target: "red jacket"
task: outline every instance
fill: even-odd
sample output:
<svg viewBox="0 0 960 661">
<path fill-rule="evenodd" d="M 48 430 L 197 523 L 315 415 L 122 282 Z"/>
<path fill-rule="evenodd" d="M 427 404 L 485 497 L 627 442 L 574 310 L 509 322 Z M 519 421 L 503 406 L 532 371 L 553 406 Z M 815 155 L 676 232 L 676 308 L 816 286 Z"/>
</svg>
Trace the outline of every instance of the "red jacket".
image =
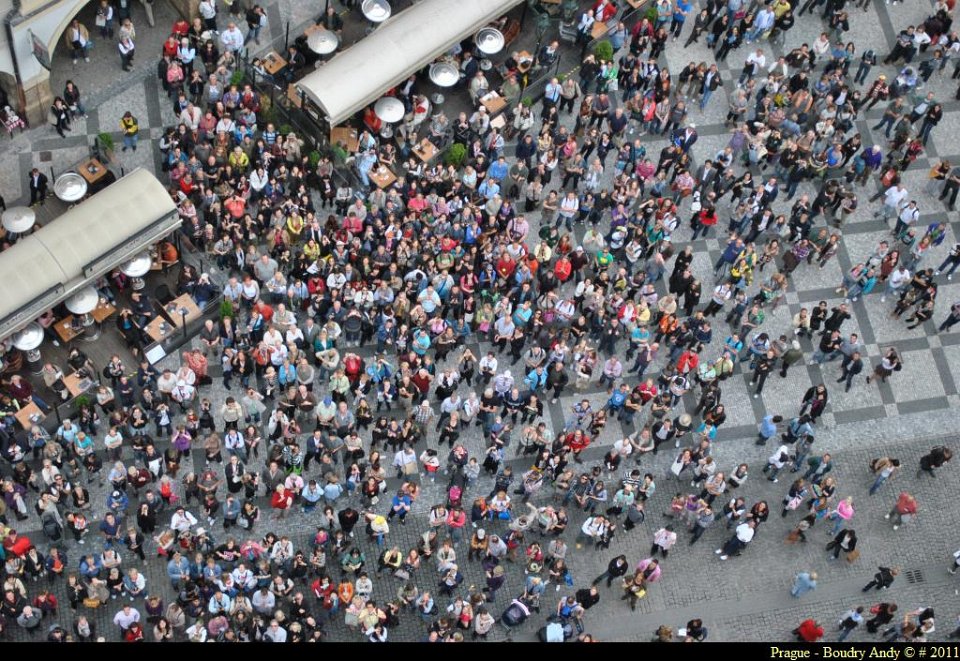
<svg viewBox="0 0 960 661">
<path fill-rule="evenodd" d="M 577 452 L 581 451 L 587 447 L 588 447 L 591 441 L 590 437 L 583 433 L 578 439 L 572 431 L 566 437 L 564 442 L 572 451 Z"/>
<path fill-rule="evenodd" d="M 899 514 L 916 514 L 918 508 L 916 500 L 911 495 L 906 492 L 901 492 L 901 493 L 896 504 L 896 509 Z"/>
<path fill-rule="evenodd" d="M 274 509 L 283 510 L 288 508 L 292 503 L 292 497 L 289 492 L 280 493 L 275 491 L 271 498 L 271 507 Z"/>
<path fill-rule="evenodd" d="M 572 265 L 569 259 L 564 256 L 555 262 L 554 270 L 554 274 L 561 283 L 566 282 L 570 277 L 572 273 Z"/>
<path fill-rule="evenodd" d="M 686 350 L 680 357 L 677 364 L 677 368 L 680 373 L 685 374 L 696 371 L 699 364 L 699 357 L 694 351 Z"/>
<path fill-rule="evenodd" d="M 617 12 L 617 8 L 613 2 L 607 1 L 607 3 L 604 7 L 600 17 L 596 17 L 596 12 L 600 7 L 601 3 L 605 0 L 596 0 L 591 11 L 593 12 L 596 19 L 602 22 L 608 22 Z"/>
<path fill-rule="evenodd" d="M 807 619 L 799 625 L 799 626 L 795 631 L 796 635 L 804 642 L 816 642 L 824 636 L 824 629 L 813 619 Z"/>
</svg>

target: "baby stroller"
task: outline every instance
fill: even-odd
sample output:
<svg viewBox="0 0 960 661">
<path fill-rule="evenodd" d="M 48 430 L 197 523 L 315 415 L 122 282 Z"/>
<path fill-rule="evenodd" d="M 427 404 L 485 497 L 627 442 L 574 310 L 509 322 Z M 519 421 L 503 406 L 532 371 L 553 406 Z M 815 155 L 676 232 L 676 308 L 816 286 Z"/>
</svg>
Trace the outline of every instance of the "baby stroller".
<svg viewBox="0 0 960 661">
<path fill-rule="evenodd" d="M 530 615 L 530 608 L 520 599 L 514 599 L 508 607 L 504 611 L 501 616 L 501 621 L 504 626 L 510 628 L 521 625 Z"/>
<path fill-rule="evenodd" d="M 538 640 L 545 643 L 564 642 L 574 636 L 574 628 L 569 622 L 553 621 L 540 628 L 537 633 Z"/>
</svg>

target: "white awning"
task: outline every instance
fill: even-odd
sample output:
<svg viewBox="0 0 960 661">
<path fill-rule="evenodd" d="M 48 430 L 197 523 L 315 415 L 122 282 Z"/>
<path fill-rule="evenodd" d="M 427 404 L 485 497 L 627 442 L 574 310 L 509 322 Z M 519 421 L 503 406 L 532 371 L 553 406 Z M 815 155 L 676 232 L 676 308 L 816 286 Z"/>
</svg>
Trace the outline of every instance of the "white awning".
<svg viewBox="0 0 960 661">
<path fill-rule="evenodd" d="M 68 211 L 52 222 L 20 240 L 9 249 L 0 253 L 0 339 L 9 336 L 61 301 L 176 229 L 181 223 L 177 208 L 164 186 L 147 170 L 137 169 Z"/>
<path fill-rule="evenodd" d="M 524 0 L 422 0 L 410 8 L 391 17 L 372 33 L 301 80 L 297 85 L 326 115 L 332 127 L 339 124 L 378 98 L 388 89 L 396 85 L 431 62 L 458 42 L 473 34 L 480 28 L 503 15 Z"/>
</svg>

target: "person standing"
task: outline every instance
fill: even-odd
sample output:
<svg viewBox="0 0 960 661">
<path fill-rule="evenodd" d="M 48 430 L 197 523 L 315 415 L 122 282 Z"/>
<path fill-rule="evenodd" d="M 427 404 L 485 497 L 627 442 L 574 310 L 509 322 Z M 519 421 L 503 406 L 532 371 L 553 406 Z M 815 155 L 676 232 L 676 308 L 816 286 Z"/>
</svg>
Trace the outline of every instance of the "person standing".
<svg viewBox="0 0 960 661">
<path fill-rule="evenodd" d="M 101 38 L 106 39 L 112 39 L 114 35 L 114 27 L 115 12 L 113 7 L 109 4 L 108 0 L 101 0 L 100 4 L 97 10 L 95 22 L 98 27 Z"/>
<path fill-rule="evenodd" d="M 853 379 L 858 374 L 863 371 L 863 362 L 859 351 L 855 351 L 852 355 L 844 359 L 841 368 L 841 377 L 836 381 L 839 383 L 846 381 L 845 389 L 846 393 L 850 391 Z"/>
<path fill-rule="evenodd" d="M 938 446 L 931 449 L 929 453 L 921 458 L 918 473 L 918 478 L 922 472 L 928 473 L 931 477 L 935 477 L 934 468 L 940 468 L 944 463 L 949 462 L 952 458 L 952 451 L 944 446 Z"/>
<path fill-rule="evenodd" d="M 712 64 L 703 77 L 703 81 L 701 87 L 701 98 L 699 106 L 702 113 L 714 91 L 723 84 L 721 77 L 716 64 Z"/>
<path fill-rule="evenodd" d="M 885 515 L 885 519 L 893 521 L 893 530 L 897 530 L 902 524 L 910 522 L 916 516 L 918 509 L 917 501 L 912 495 L 905 491 L 900 493 L 897 501 L 889 513 Z"/>
<path fill-rule="evenodd" d="M 30 206 L 43 203 L 47 195 L 48 179 L 44 174 L 40 172 L 38 168 L 33 168 L 30 174 L 29 181 L 29 188 L 31 197 L 30 202 Z"/>
<path fill-rule="evenodd" d="M 267 25 L 267 19 L 265 11 L 261 5 L 257 4 L 248 10 L 245 17 L 249 30 L 244 41 L 244 45 L 252 39 L 258 45 L 260 45 L 260 30 Z"/>
<path fill-rule="evenodd" d="M 672 525 L 668 525 L 656 531 L 653 540 L 653 544 L 650 553 L 654 558 L 659 551 L 665 559 L 669 551 L 677 540 L 677 535 Z"/>
<path fill-rule="evenodd" d="M 748 520 L 739 524 L 736 529 L 734 536 L 727 541 L 722 548 L 715 550 L 715 554 L 719 555 L 720 560 L 725 561 L 732 555 L 741 555 L 743 550 L 752 540 L 755 534 L 758 523 L 754 520 Z"/>
<path fill-rule="evenodd" d="M 625 575 L 629 569 L 629 564 L 625 555 L 621 554 L 610 561 L 606 570 L 592 581 L 591 585 L 595 586 L 605 579 L 608 589 L 613 581 Z"/>
<path fill-rule="evenodd" d="M 895 567 L 891 568 L 879 566 L 878 571 L 873 578 L 861 591 L 866 592 L 873 588 L 877 590 L 888 589 L 893 583 L 896 577 L 899 573 L 899 568 Z"/>
<path fill-rule="evenodd" d="M 64 131 L 71 131 L 70 123 L 69 108 L 61 97 L 56 97 L 50 108 L 49 116 L 49 120 L 62 139 L 66 137 Z"/>
<path fill-rule="evenodd" d="M 934 271 L 934 275 L 939 276 L 949 265 L 949 269 L 947 272 L 947 279 L 951 281 L 953 274 L 960 265 L 960 243 L 955 243 L 949 254 L 945 258 L 938 268 Z"/>
<path fill-rule="evenodd" d="M 900 461 L 896 458 L 882 457 L 874 460 L 871 464 L 871 469 L 876 477 L 874 482 L 869 491 L 869 495 L 875 495 L 886 481 L 887 481 L 900 466 Z"/>
<path fill-rule="evenodd" d="M 866 383 L 870 384 L 873 379 L 877 379 L 881 382 L 885 383 L 887 378 L 895 371 L 900 371 L 902 368 L 902 360 L 899 356 L 894 348 L 890 347 L 882 358 L 881 362 L 874 370 L 873 375 L 866 377 Z"/>
<path fill-rule="evenodd" d="M 841 617 L 839 621 L 839 628 L 841 632 L 836 642 L 842 642 L 859 626 L 864 623 L 863 612 L 863 607 L 856 607 L 845 612 Z"/>
<path fill-rule="evenodd" d="M 145 11 L 147 18 L 148 25 L 151 27 L 155 27 L 155 20 L 153 10 L 153 0 L 140 0 L 140 3 L 143 7 Z"/>
<path fill-rule="evenodd" d="M 844 529 L 835 535 L 832 541 L 828 543 L 826 549 L 833 552 L 828 559 L 834 560 L 838 558 L 841 551 L 843 551 L 847 554 L 846 558 L 848 562 L 852 562 L 856 560 L 860 553 L 856 549 L 858 539 L 854 530 L 850 529 Z"/>
<path fill-rule="evenodd" d="M 951 307 L 950 313 L 941 324 L 938 328 L 938 332 L 944 332 L 949 331 L 951 327 L 960 321 L 960 301 L 956 301 Z"/>
<path fill-rule="evenodd" d="M 63 95 L 64 100 L 68 107 L 69 112 L 72 119 L 82 118 L 86 119 L 87 117 L 85 109 L 82 103 L 79 90 L 72 80 L 67 80 L 64 88 Z"/>
<path fill-rule="evenodd" d="M 129 36 L 124 36 L 118 44 L 118 50 L 120 54 L 122 67 L 124 71 L 131 71 L 133 67 L 133 60 L 135 53 L 135 44 Z"/>
<path fill-rule="evenodd" d="M 200 0 L 198 7 L 199 14 L 203 21 L 204 27 L 207 31 L 218 32 L 216 19 L 217 13 L 216 4 L 216 0 Z"/>
<path fill-rule="evenodd" d="M 139 130 L 138 122 L 135 116 L 134 117 L 130 111 L 126 111 L 119 123 L 123 133 L 123 141 L 124 145 L 121 151 L 127 151 L 128 148 L 132 148 L 133 152 L 137 150 L 137 146 Z"/>
<path fill-rule="evenodd" d="M 778 425 L 783 422 L 783 417 L 779 415 L 767 414 L 762 420 L 758 429 L 758 440 L 754 443 L 757 445 L 765 445 L 768 440 L 776 436 Z"/>
<path fill-rule="evenodd" d="M 794 582 L 791 589 L 791 596 L 798 598 L 816 588 L 818 576 L 816 572 L 800 572 L 796 574 Z"/>
<path fill-rule="evenodd" d="M 63 35 L 67 45 L 72 49 L 72 62 L 75 66 L 81 56 L 88 64 L 90 61 L 88 51 L 91 44 L 87 28 L 75 18 Z"/>
</svg>

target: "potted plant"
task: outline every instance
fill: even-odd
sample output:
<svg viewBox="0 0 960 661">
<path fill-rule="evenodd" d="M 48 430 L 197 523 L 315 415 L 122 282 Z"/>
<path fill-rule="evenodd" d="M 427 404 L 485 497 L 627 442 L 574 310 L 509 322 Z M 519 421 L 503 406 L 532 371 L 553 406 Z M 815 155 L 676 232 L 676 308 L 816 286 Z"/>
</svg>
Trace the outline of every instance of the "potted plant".
<svg viewBox="0 0 960 661">
<path fill-rule="evenodd" d="M 109 132 L 100 132 L 96 138 L 101 156 L 105 161 L 111 161 L 115 149 L 115 145 L 113 137 Z"/>
<path fill-rule="evenodd" d="M 316 168 L 321 158 L 320 152 L 316 150 L 312 150 L 308 156 L 311 170 Z"/>
<path fill-rule="evenodd" d="M 594 54 L 598 62 L 609 62 L 613 60 L 614 50 L 611 43 L 607 40 L 601 40 L 594 46 Z"/>
<path fill-rule="evenodd" d="M 458 167 L 461 165 L 467 154 L 467 149 L 465 145 L 458 143 L 454 143 L 447 151 L 444 158 L 445 165 L 451 165 Z"/>
<path fill-rule="evenodd" d="M 224 298 L 221 302 L 219 311 L 221 320 L 226 317 L 234 318 L 234 310 L 232 302 L 228 299 Z"/>
<path fill-rule="evenodd" d="M 230 85 L 235 85 L 239 87 L 244 81 L 244 71 L 238 68 L 230 77 Z"/>
<path fill-rule="evenodd" d="M 335 165 L 341 166 L 346 163 L 347 159 L 349 158 L 349 154 L 345 148 L 338 143 L 331 145 L 330 149 L 333 161 Z"/>
</svg>

